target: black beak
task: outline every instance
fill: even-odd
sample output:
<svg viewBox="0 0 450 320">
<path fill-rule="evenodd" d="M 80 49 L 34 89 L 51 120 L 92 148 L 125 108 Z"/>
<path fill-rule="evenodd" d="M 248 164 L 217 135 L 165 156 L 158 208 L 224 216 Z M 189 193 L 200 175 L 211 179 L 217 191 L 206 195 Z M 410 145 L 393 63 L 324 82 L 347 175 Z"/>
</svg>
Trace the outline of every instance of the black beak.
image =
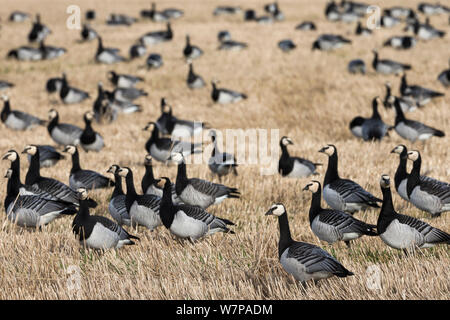
<svg viewBox="0 0 450 320">
<path fill-rule="evenodd" d="M 268 210 L 265 214 L 267 216 L 268 215 L 272 215 L 274 210 L 276 209 L 274 208 L 272 208 Z"/>
<path fill-rule="evenodd" d="M 309 184 L 305 186 L 302 190 L 302 191 L 306 191 L 309 190 Z"/>
<path fill-rule="evenodd" d="M 25 154 L 26 154 L 28 149 L 29 148 L 26 148 L 20 153 Z"/>
<path fill-rule="evenodd" d="M 318 151 L 318 152 L 323 153 L 325 153 L 325 151 L 327 148 L 328 147 L 323 147 L 323 148 Z"/>
</svg>

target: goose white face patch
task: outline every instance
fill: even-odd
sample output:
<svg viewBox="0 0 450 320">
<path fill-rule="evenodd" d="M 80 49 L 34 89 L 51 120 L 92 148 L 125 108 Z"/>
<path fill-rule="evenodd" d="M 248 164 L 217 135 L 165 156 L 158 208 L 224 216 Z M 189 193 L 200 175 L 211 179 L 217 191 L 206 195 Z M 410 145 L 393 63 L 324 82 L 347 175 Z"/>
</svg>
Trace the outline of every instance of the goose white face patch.
<svg viewBox="0 0 450 320">
<path fill-rule="evenodd" d="M 272 209 L 274 208 L 273 212 L 272 210 L 273 215 L 280 216 L 285 213 L 285 209 L 283 205 L 279 204 L 275 205 L 274 205 L 270 208 Z"/>
<path fill-rule="evenodd" d="M 332 146 L 329 145 L 324 148 L 324 154 L 325 152 L 328 156 L 332 156 L 335 152 L 335 148 Z"/>
<path fill-rule="evenodd" d="M 418 151 L 411 151 L 409 152 L 408 153 L 408 159 L 413 160 L 411 161 L 415 161 L 419 158 L 419 154 Z"/>
</svg>

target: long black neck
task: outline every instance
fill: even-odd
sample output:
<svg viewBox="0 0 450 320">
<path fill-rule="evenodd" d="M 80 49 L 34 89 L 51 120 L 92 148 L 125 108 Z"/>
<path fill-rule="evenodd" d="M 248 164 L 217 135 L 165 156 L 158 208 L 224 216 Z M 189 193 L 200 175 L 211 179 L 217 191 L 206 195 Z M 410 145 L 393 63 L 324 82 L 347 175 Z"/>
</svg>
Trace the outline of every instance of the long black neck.
<svg viewBox="0 0 450 320">
<path fill-rule="evenodd" d="M 419 155 L 419 158 L 413 163 L 413 167 L 408 177 L 407 184 L 407 194 L 409 198 L 413 190 L 416 186 L 420 184 L 420 178 L 421 162 L 421 158 Z"/>
<path fill-rule="evenodd" d="M 76 219 L 86 220 L 90 215 L 89 211 L 89 207 L 90 199 L 88 198 L 83 200 L 80 199 L 79 202 L 79 209 L 76 216 Z"/>
<path fill-rule="evenodd" d="M 376 67 L 378 63 L 378 53 L 375 52 L 374 54 L 374 58 L 372 64 L 373 68 L 377 68 Z"/>
<path fill-rule="evenodd" d="M 374 99 L 372 103 L 372 111 L 373 111 L 372 115 L 372 119 L 381 119 L 381 117 L 378 111 L 378 103 L 376 99 Z"/>
<path fill-rule="evenodd" d="M 180 195 L 182 191 L 186 186 L 188 184 L 188 180 L 186 170 L 186 165 L 184 161 L 184 160 L 178 164 L 177 172 L 176 185 L 176 191 L 177 195 Z"/>
<path fill-rule="evenodd" d="M 398 191 L 400 184 L 404 179 L 408 177 L 407 170 L 407 153 L 405 149 L 404 149 L 400 155 L 399 158 L 399 164 L 396 171 L 394 179 L 395 183 L 396 190 Z"/>
<path fill-rule="evenodd" d="M 98 43 L 97 54 L 99 54 L 104 51 L 103 44 L 102 45 L 102 40 L 99 36 L 98 39 Z"/>
<path fill-rule="evenodd" d="M 10 104 L 9 100 L 5 100 L 7 101 L 4 101 L 4 106 L 1 113 L 1 118 L 3 122 L 5 122 L 8 115 L 11 113 Z"/>
<path fill-rule="evenodd" d="M 4 203 L 5 210 L 7 210 L 9 205 L 17 199 L 19 192 L 20 187 L 21 185 L 19 176 L 15 174 L 13 174 L 7 183 L 7 194 Z"/>
<path fill-rule="evenodd" d="M 175 213 L 175 211 L 172 200 L 172 191 L 170 182 L 166 182 L 163 189 L 163 194 L 160 207 L 160 214 L 161 220 L 166 228 L 170 228 L 171 225 L 174 219 Z"/>
<path fill-rule="evenodd" d="M 126 200 L 126 206 L 129 213 L 131 206 L 136 199 L 137 198 L 137 194 L 135 189 L 134 182 L 133 174 L 130 170 L 125 178 L 126 182 L 127 189 Z"/>
<path fill-rule="evenodd" d="M 338 158 L 337 151 L 335 151 L 330 157 L 329 155 L 328 164 L 328 165 L 326 173 L 324 180 L 324 186 L 338 179 L 339 179 L 338 170 Z"/>
<path fill-rule="evenodd" d="M 48 124 L 47 129 L 49 133 L 50 135 L 52 131 L 58 124 L 59 120 L 59 116 L 57 113 L 56 117 L 53 118 Z"/>
<path fill-rule="evenodd" d="M 406 77 L 404 74 L 401 79 L 400 91 L 402 95 L 403 94 L 404 94 L 405 89 L 406 91 L 407 85 Z"/>
<path fill-rule="evenodd" d="M 122 186 L 122 180 L 121 176 L 117 173 L 114 174 L 115 180 L 115 187 L 113 192 L 112 197 L 113 198 L 120 195 L 124 195 L 123 189 Z"/>
<path fill-rule="evenodd" d="M 289 153 L 287 149 L 287 146 L 283 144 L 280 144 L 281 150 L 282 150 L 281 159 L 286 159 L 290 157 Z"/>
<path fill-rule="evenodd" d="M 101 85 L 99 85 L 98 88 L 98 95 L 94 103 L 93 110 L 98 112 L 101 111 L 102 101 L 103 103 L 104 97 L 104 93 L 103 89 Z"/>
<path fill-rule="evenodd" d="M 35 154 L 31 156 L 31 159 L 29 168 L 26 176 L 25 183 L 27 185 L 31 185 L 35 183 L 41 176 L 40 175 L 40 159 L 39 150 L 37 149 Z"/>
<path fill-rule="evenodd" d="M 287 214 L 286 212 L 284 213 L 278 217 L 280 234 L 279 245 L 278 250 L 279 248 L 279 256 L 280 258 L 283 253 L 293 242 L 290 231 Z"/>
<path fill-rule="evenodd" d="M 79 153 L 77 149 L 74 154 L 72 156 L 72 167 L 70 173 L 71 174 L 72 174 L 81 170 L 82 170 L 80 166 Z"/>
<path fill-rule="evenodd" d="M 145 164 L 145 173 L 143 177 L 141 182 L 142 192 L 145 194 L 148 188 L 156 182 L 153 171 L 152 164 Z"/>
<path fill-rule="evenodd" d="M 396 96 L 395 98 L 394 105 L 396 112 L 395 125 L 396 125 L 401 122 L 405 120 L 405 117 L 400 105 L 399 99 Z"/>
<path fill-rule="evenodd" d="M 383 201 L 379 217 L 377 223 L 377 230 L 379 234 L 382 234 L 386 229 L 390 223 L 390 222 L 396 218 L 397 214 L 394 209 L 392 200 L 392 196 L 391 192 L 390 187 L 384 188 L 382 186 Z"/>
<path fill-rule="evenodd" d="M 20 159 L 18 155 L 17 156 L 16 160 L 12 161 L 10 167 L 12 170 L 12 176 L 17 176 L 20 183 Z"/>
<path fill-rule="evenodd" d="M 389 101 L 388 100 L 391 95 L 391 89 L 389 85 L 385 85 L 386 89 L 386 94 L 384 100 L 384 104 L 385 106 L 389 104 Z"/>
<path fill-rule="evenodd" d="M 312 223 L 314 219 L 320 212 L 322 210 L 321 205 L 321 191 L 319 188 L 316 192 L 312 194 L 311 205 L 309 213 L 309 217 L 310 223 Z"/>
</svg>

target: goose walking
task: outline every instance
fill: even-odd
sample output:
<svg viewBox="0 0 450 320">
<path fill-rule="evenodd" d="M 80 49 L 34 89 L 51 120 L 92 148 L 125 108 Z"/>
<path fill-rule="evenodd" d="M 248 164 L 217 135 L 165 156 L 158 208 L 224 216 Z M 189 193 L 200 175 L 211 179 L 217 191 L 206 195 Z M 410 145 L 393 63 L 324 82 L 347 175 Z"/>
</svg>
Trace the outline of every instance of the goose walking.
<svg viewBox="0 0 450 320">
<path fill-rule="evenodd" d="M 206 84 L 202 77 L 194 72 L 193 67 L 193 65 L 191 61 L 188 61 L 189 67 L 188 76 L 186 82 L 189 88 L 192 89 L 197 89 L 205 87 Z"/>
<path fill-rule="evenodd" d="M 112 84 L 119 88 L 133 88 L 137 83 L 145 81 L 142 77 L 124 74 L 119 74 L 114 71 L 109 71 L 108 76 L 109 79 Z"/>
<path fill-rule="evenodd" d="M 90 94 L 86 92 L 77 88 L 72 87 L 68 85 L 67 79 L 65 73 L 63 73 L 62 78 L 62 85 L 59 94 L 61 99 L 64 104 L 73 104 L 80 103 L 86 99 L 90 98 Z"/>
<path fill-rule="evenodd" d="M 119 50 L 115 48 L 104 48 L 102 38 L 99 36 L 97 37 L 98 41 L 98 45 L 95 57 L 95 59 L 98 63 L 111 64 L 121 62 L 126 60 L 124 57 L 120 56 L 118 52 Z"/>
<path fill-rule="evenodd" d="M 187 178 L 186 165 L 184 159 L 183 154 L 178 152 L 173 152 L 171 155 L 171 159 L 178 164 L 176 183 L 175 187 L 177 195 L 183 203 L 194 206 L 198 206 L 205 209 L 214 204 L 218 204 L 228 198 L 241 198 L 238 189 L 225 186 L 225 185 L 213 183 L 208 181 L 196 178 Z"/>
<path fill-rule="evenodd" d="M 377 73 L 386 74 L 396 74 L 412 68 L 411 65 L 407 64 L 400 63 L 392 60 L 386 59 L 381 59 L 380 61 L 378 53 L 376 50 L 372 50 L 374 57 L 372 62 L 372 66 Z"/>
<path fill-rule="evenodd" d="M 40 125 L 42 126 L 46 124 L 46 121 L 40 119 L 30 114 L 17 110 L 11 110 L 9 97 L 5 95 L 1 95 L 4 102 L 3 108 L 0 114 L 1 120 L 5 125 L 7 127 L 14 130 L 27 130 L 32 129 Z"/>
<path fill-rule="evenodd" d="M 308 281 L 312 280 L 315 281 L 328 278 L 335 276 L 343 278 L 354 274 L 347 269 L 329 253 L 317 246 L 309 243 L 294 241 L 291 236 L 286 209 L 282 203 L 276 203 L 268 210 L 265 215 L 274 215 L 278 217 L 280 235 L 278 245 L 278 256 L 283 269 L 304 285 Z"/>
<path fill-rule="evenodd" d="M 328 209 L 323 209 L 321 206 L 321 186 L 320 182 L 314 180 L 305 186 L 303 190 L 308 190 L 313 193 L 309 213 L 309 218 L 310 226 L 314 234 L 321 240 L 332 244 L 338 241 L 344 241 L 349 248 L 350 246 L 350 241 L 358 239 L 364 235 L 371 236 L 376 236 L 377 234 L 375 230 L 376 226 L 368 224 L 355 218 L 349 214 L 338 210 Z"/>
<path fill-rule="evenodd" d="M 81 168 L 80 163 L 78 150 L 76 146 L 72 145 L 67 145 L 63 151 L 64 152 L 70 154 L 72 158 L 72 167 L 70 171 L 69 180 L 69 184 L 72 189 L 76 190 L 79 188 L 85 188 L 88 190 L 106 188 L 114 186 L 114 182 L 110 179 L 104 176 L 97 172 L 90 170 L 85 170 Z"/>
<path fill-rule="evenodd" d="M 413 205 L 422 210 L 430 213 L 433 217 L 440 216 L 442 212 L 450 211 L 450 184 L 434 179 L 421 179 L 420 171 L 422 159 L 419 151 L 413 150 L 415 151 L 409 151 L 407 156 L 413 163 L 413 167 L 408 177 L 406 188 L 408 198 Z"/>
<path fill-rule="evenodd" d="M 197 240 L 205 236 L 215 234 L 213 233 L 221 232 L 234 234 L 234 231 L 230 230 L 228 226 L 235 224 L 227 219 L 217 217 L 209 213 L 200 207 L 186 204 L 181 204 L 175 205 L 172 201 L 172 184 L 169 178 L 162 177 L 165 181 L 160 208 L 160 214 L 162 223 L 171 233 L 180 238 L 187 238 L 193 241 Z"/>
<path fill-rule="evenodd" d="M 119 225 L 123 225 L 130 226 L 131 222 L 129 214 L 126 207 L 126 200 L 125 202 L 126 197 L 123 191 L 122 184 L 122 178 L 119 174 L 120 167 L 117 165 L 113 165 L 106 171 L 114 175 L 114 179 L 115 185 L 108 207 L 109 212 L 114 219 Z"/>
<path fill-rule="evenodd" d="M 208 166 L 213 174 L 217 174 L 220 178 L 223 176 L 228 175 L 231 171 L 236 176 L 238 175 L 237 170 L 238 165 L 235 156 L 229 153 L 221 152 L 220 151 L 217 144 L 217 134 L 215 130 L 211 130 L 209 133 L 213 144 L 213 149 L 210 157 L 208 161 Z"/>
<path fill-rule="evenodd" d="M 395 124 L 394 128 L 397 133 L 403 138 L 408 140 L 414 143 L 416 140 L 423 141 L 427 140 L 433 136 L 440 137 L 444 137 L 445 133 L 442 131 L 428 126 L 418 121 L 406 119 L 406 118 L 401 108 L 398 98 L 392 97 L 394 100 L 394 104 L 396 112 Z"/>
<path fill-rule="evenodd" d="M 401 79 L 400 91 L 403 97 L 407 97 L 412 99 L 416 101 L 419 106 L 422 106 L 428 103 L 433 99 L 444 96 L 444 94 L 439 92 L 416 85 L 408 85 L 406 75 L 404 72 Z"/>
<path fill-rule="evenodd" d="M 397 213 L 394 209 L 390 187 L 390 179 L 388 175 L 382 175 L 380 182 L 381 190 L 383 194 L 383 203 L 377 223 L 377 229 L 381 239 L 389 246 L 396 249 L 401 249 L 406 252 L 411 251 L 417 248 L 427 248 L 432 247 L 438 244 L 450 244 L 450 234 L 433 227 L 422 221 L 413 217 Z"/>
<path fill-rule="evenodd" d="M 31 195 L 20 195 L 19 193 L 20 183 L 19 176 L 12 173 L 12 169 L 8 169 L 5 178 L 8 178 L 7 189 L 7 194 L 4 202 L 4 206 L 8 220 L 22 227 L 39 228 L 50 223 L 51 222 L 62 215 L 72 215 L 77 212 L 76 207 L 72 204 L 55 200 L 47 199 L 39 196 Z"/>
<path fill-rule="evenodd" d="M 183 51 L 183 56 L 184 54 L 185 59 L 194 59 L 198 58 L 203 55 L 203 51 L 197 46 L 191 45 L 190 40 L 190 36 L 188 35 L 186 35 L 186 45 Z"/>
<path fill-rule="evenodd" d="M 85 127 L 80 137 L 80 145 L 86 152 L 91 151 L 99 152 L 105 146 L 104 143 L 103 138 L 99 133 L 94 131 L 91 124 L 94 117 L 94 112 L 90 111 L 84 114 Z"/>
<path fill-rule="evenodd" d="M 385 124 L 382 119 L 378 111 L 378 105 L 379 97 L 375 97 L 372 101 L 372 116 L 364 121 L 361 127 L 363 141 L 382 140 L 387 134 L 388 136 L 388 131 L 391 127 Z"/>
<path fill-rule="evenodd" d="M 365 190 L 358 184 L 351 180 L 347 179 L 340 179 L 338 172 L 338 156 L 336 146 L 329 144 L 318 151 L 324 153 L 329 157 L 327 170 L 325 175 L 324 182 L 323 197 L 327 203 L 332 209 L 342 211 L 348 212 L 352 214 L 358 211 L 371 207 L 379 208 L 377 202 L 381 202 L 383 201 Z"/>
<path fill-rule="evenodd" d="M 283 136 L 280 141 L 280 145 L 282 153 L 278 165 L 278 170 L 280 174 L 284 177 L 295 178 L 303 178 L 312 175 L 319 174 L 316 172 L 317 166 L 323 165 L 319 163 L 314 163 L 306 159 L 301 158 L 297 157 L 291 157 L 287 149 L 287 145 L 294 145 L 291 139 L 285 136 Z"/>
<path fill-rule="evenodd" d="M 126 209 L 130 217 L 131 226 L 144 226 L 152 231 L 162 224 L 160 216 L 160 211 L 161 197 L 151 194 L 138 195 L 134 187 L 133 174 L 130 168 L 126 167 L 119 168 L 118 174 L 125 179 L 127 188 L 126 198 L 125 196 Z"/>
<path fill-rule="evenodd" d="M 139 240 L 139 238 L 130 234 L 119 225 L 105 217 L 94 215 L 90 215 L 88 204 L 88 195 L 85 187 L 77 189 L 79 196 L 80 207 L 72 223 L 72 230 L 79 241 L 81 246 L 94 249 L 105 250 L 113 248 L 116 249 L 120 248 L 125 245 L 131 245 L 135 244 L 133 240 Z"/>
<path fill-rule="evenodd" d="M 51 109 L 48 114 L 49 122 L 48 121 L 47 129 L 53 141 L 60 145 L 66 145 L 71 144 L 75 145 L 79 144 L 79 140 L 82 133 L 83 133 L 83 129 L 71 124 L 63 123 L 59 123 L 59 114 L 55 109 Z"/>
<path fill-rule="evenodd" d="M 212 86 L 212 90 L 211 95 L 212 100 L 216 103 L 225 104 L 234 103 L 247 99 L 247 95 L 236 91 L 234 91 L 227 89 L 221 88 L 217 88 L 218 81 L 213 81 L 211 82 Z"/>
</svg>

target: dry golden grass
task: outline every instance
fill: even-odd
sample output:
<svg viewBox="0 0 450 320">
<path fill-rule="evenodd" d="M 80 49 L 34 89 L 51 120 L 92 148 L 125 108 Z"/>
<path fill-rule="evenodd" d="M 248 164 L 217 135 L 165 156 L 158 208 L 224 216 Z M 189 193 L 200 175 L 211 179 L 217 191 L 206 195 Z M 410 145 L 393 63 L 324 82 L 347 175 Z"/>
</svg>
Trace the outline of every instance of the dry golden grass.
<svg viewBox="0 0 450 320">
<path fill-rule="evenodd" d="M 49 109 L 55 107 L 60 113 L 61 120 L 82 126 L 82 113 L 91 109 L 93 100 L 76 106 L 53 105 L 44 89 L 46 79 L 67 72 L 70 84 L 89 91 L 95 98 L 97 81 L 107 84 L 106 72 L 112 69 L 145 77 L 146 82 L 141 87 L 149 92 L 149 99 L 143 99 L 144 113 L 122 117 L 113 124 L 95 127 L 106 139 L 106 148 L 99 154 L 81 153 L 82 167 L 104 172 L 113 163 L 133 167 L 138 190 L 143 172 L 144 144 L 149 135 L 141 130 L 147 121 L 154 120 L 159 116 L 159 99 L 164 96 L 173 104 L 175 116 L 206 121 L 217 128 L 280 128 L 280 135 L 287 135 L 295 141 L 290 153 L 326 164 L 326 157 L 316 151 L 326 143 L 334 143 L 339 150 L 341 175 L 355 180 L 376 195 L 381 196 L 378 181 L 382 173 L 394 174 L 399 158 L 388 153 L 396 144 L 405 143 L 395 132 L 381 143 L 364 143 L 355 139 L 348 129 L 348 123 L 356 115 L 370 116 L 370 100 L 377 95 L 384 95 L 384 81 L 390 80 L 397 92 L 399 77 L 375 75 L 370 66 L 367 76 L 351 76 L 345 71 L 349 60 L 360 57 L 370 64 L 372 48 L 380 48 L 384 39 L 400 32 L 402 27 L 377 31 L 372 37 L 355 38 L 353 25 L 329 23 L 323 18 L 324 1 L 288 0 L 279 1 L 287 20 L 271 25 L 243 24 L 241 16 L 213 18 L 212 11 L 219 3 L 240 5 L 240 1 L 159 1 L 162 7 L 182 7 L 186 15 L 173 23 L 174 40 L 149 49 L 163 55 L 166 64 L 159 70 L 149 72 L 139 67 L 144 64 L 144 59 L 111 67 L 95 64 L 93 60 L 97 42 L 78 44 L 79 31 L 65 28 L 66 6 L 77 3 L 83 9 L 96 9 L 98 16 L 93 26 L 103 36 L 106 47 L 119 47 L 125 55 L 130 45 L 143 33 L 164 28 L 162 24 L 139 22 L 129 28 L 105 26 L 106 14 L 117 12 L 137 16 L 141 9 L 148 6 L 148 0 L 110 1 L 84 1 L 21 0 L 4 2 L 0 9 L 3 24 L 0 34 L 0 78 L 14 82 L 17 86 L 9 92 L 13 108 L 24 110 L 45 118 Z M 405 257 L 403 253 L 387 247 L 379 238 L 361 238 L 348 251 L 344 244 L 329 246 L 319 242 L 310 230 L 307 216 L 311 195 L 300 190 L 310 179 L 290 180 L 277 176 L 260 176 L 258 167 L 242 165 L 238 177 L 227 177 L 221 182 L 240 188 L 242 200 L 230 200 L 209 210 L 213 213 L 236 222 L 235 235 L 216 235 L 194 244 L 177 241 L 163 227 L 152 233 L 142 229 L 136 233 L 141 239 L 137 245 L 101 254 L 81 250 L 70 229 L 71 218 L 63 218 L 47 226 L 42 232 L 28 231 L 11 225 L 3 214 L 0 218 L 0 299 L 369 299 L 450 299 L 450 256 L 448 247 L 441 246 Z M 284 202 L 290 216 L 291 231 L 295 239 L 320 245 L 333 254 L 356 275 L 343 279 L 333 278 L 302 289 L 280 266 L 277 255 L 278 225 L 276 219 L 264 217 L 264 213 L 273 202 Z M 54 32 L 45 43 L 69 48 L 68 54 L 56 60 L 34 63 L 10 61 L 4 58 L 9 49 L 25 44 L 30 23 L 16 24 L 5 22 L 9 13 L 16 8 L 32 13 L 40 12 L 43 20 Z M 442 39 L 418 44 L 414 50 L 402 52 L 382 48 L 380 56 L 414 64 L 407 80 L 444 91 L 435 78 L 448 65 L 449 34 Z M 192 92 L 185 85 L 187 68 L 181 54 L 186 32 L 206 53 L 194 63 L 196 71 L 206 79 L 219 78 L 222 86 L 246 92 L 250 98 L 244 102 L 227 106 L 211 105 L 210 88 Z M 425 146 L 405 144 L 423 153 L 423 170 L 438 179 L 449 181 L 449 137 L 433 138 Z M 10 149 L 21 151 L 25 144 L 47 144 L 51 142 L 45 127 L 26 132 L 14 132 L 2 126 L 0 144 L 2 153 Z M 409 115 L 446 131 L 450 128 L 449 92 L 446 96 Z M 331 53 L 311 52 L 311 44 L 318 35 L 327 32 L 343 34 L 355 40 L 352 45 Z M 395 208 L 449 232 L 449 214 L 434 219 L 407 204 L 395 194 Z M 239 53 L 217 51 L 217 31 L 229 29 L 234 39 L 249 42 L 249 49 Z M 381 290 L 368 290 L 366 269 L 375 264 L 382 270 Z M 42 174 L 68 182 L 70 159 L 50 169 L 43 169 Z M 107 205 L 112 190 L 91 193 L 101 203 L 94 213 L 109 216 Z M 293 30 L 296 24 L 306 19 L 317 21 L 319 32 L 301 32 Z M 188 166 L 188 176 L 211 179 L 206 165 Z M 292 53 L 284 54 L 276 46 L 278 40 L 290 38 L 299 46 Z M 81 291 L 70 290 L 73 266 L 80 268 Z M 177 168 L 158 165 L 155 169 L 157 175 L 175 178 Z M 419 0 L 409 1 L 373 1 L 381 6 L 404 5 L 416 7 Z M 356 216 L 372 223 L 376 222 L 379 210 L 371 210 Z M 432 17 L 432 24 L 448 31 L 447 16 Z M 265 1 L 245 1 L 245 7 L 257 8 L 260 13 Z M 394 111 L 380 110 L 384 119 L 391 124 L 394 120 Z M 22 178 L 29 164 L 22 156 Z M 2 181 L 0 198 L 4 200 L 6 184 Z M 327 165 L 319 169 L 321 181 Z"/>
</svg>

